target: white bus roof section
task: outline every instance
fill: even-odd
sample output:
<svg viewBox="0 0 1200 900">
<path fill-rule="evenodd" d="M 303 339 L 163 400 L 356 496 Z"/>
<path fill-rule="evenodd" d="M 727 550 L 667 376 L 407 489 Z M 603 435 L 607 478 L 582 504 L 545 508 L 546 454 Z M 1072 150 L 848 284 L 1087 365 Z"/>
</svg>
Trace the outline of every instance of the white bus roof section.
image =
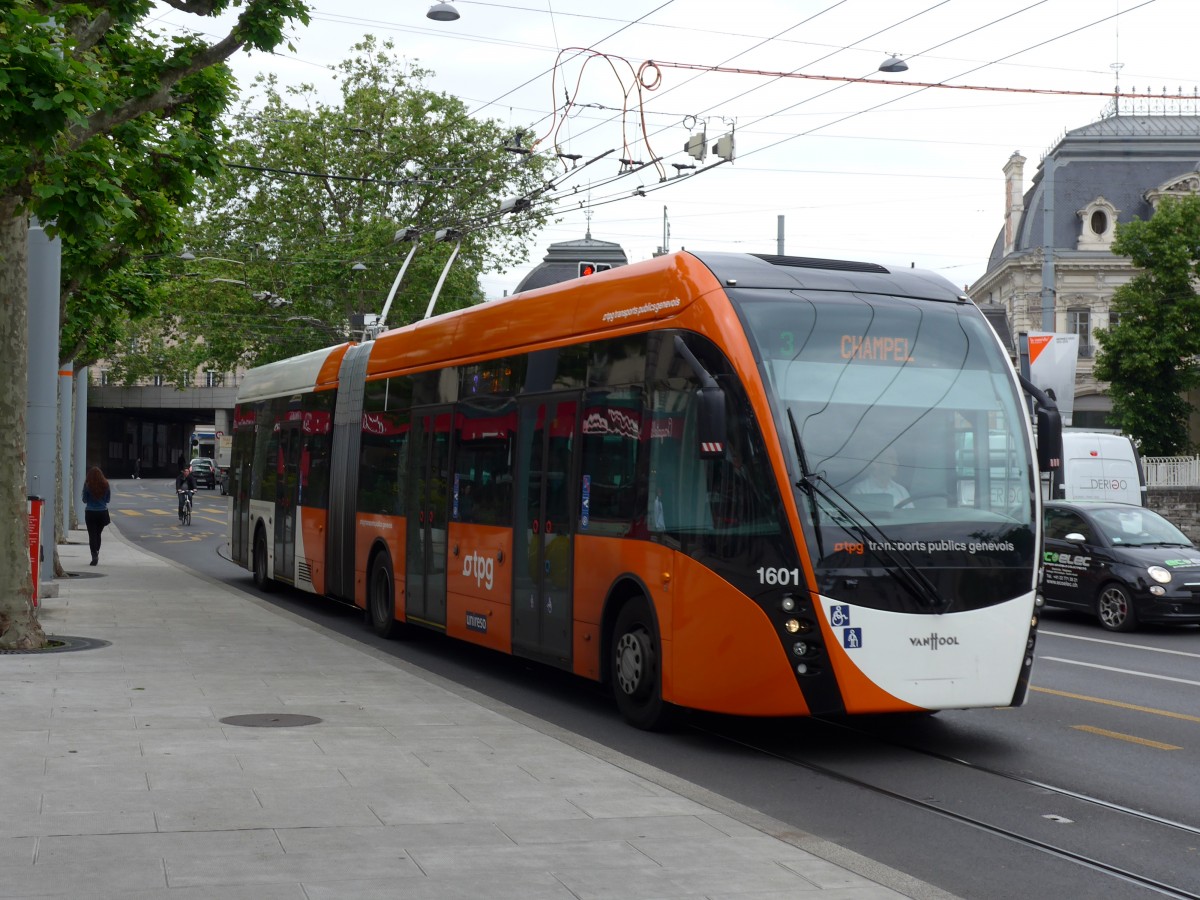
<svg viewBox="0 0 1200 900">
<path fill-rule="evenodd" d="M 339 345 L 331 348 L 326 348 L 295 357 L 267 364 L 247 372 L 238 388 L 236 403 L 241 403 L 274 398 L 314 390 L 318 377 L 327 359 L 344 345 Z"/>
</svg>

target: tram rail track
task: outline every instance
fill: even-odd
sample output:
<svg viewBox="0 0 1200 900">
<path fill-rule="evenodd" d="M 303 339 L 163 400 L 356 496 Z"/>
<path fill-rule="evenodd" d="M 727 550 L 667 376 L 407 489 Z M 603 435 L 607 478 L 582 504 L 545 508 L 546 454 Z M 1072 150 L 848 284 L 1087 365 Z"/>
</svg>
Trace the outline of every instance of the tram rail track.
<svg viewBox="0 0 1200 900">
<path fill-rule="evenodd" d="M 704 726 L 693 722 L 691 727 L 713 739 L 725 742 L 816 774 L 978 830 L 1037 852 L 1057 858 L 1162 896 L 1182 900 L 1200 900 L 1200 884 L 1195 888 L 1183 887 L 1123 865 L 1000 825 L 976 815 L 949 809 L 942 802 L 933 802 L 796 753 L 782 751 L 715 727 Z M 893 749 L 915 754 L 960 768 L 973 774 L 1002 779 L 1135 821 L 1151 828 L 1165 828 L 1177 833 L 1200 838 L 1200 828 L 1067 788 L 1060 787 L 926 748 L 894 740 L 852 723 L 820 718 L 821 725 L 861 739 L 865 738 Z"/>
</svg>

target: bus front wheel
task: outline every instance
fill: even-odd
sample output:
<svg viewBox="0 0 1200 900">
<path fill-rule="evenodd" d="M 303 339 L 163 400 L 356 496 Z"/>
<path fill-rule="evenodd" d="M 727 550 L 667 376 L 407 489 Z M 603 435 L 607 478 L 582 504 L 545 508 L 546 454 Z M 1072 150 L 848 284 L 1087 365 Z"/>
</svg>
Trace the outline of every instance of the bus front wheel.
<svg viewBox="0 0 1200 900">
<path fill-rule="evenodd" d="M 395 638 L 400 633 L 401 625 L 395 618 L 395 604 L 394 575 L 389 554 L 381 551 L 372 564 L 368 585 L 366 612 L 369 625 L 374 633 L 386 639 Z"/>
<path fill-rule="evenodd" d="M 613 631 L 612 650 L 612 686 L 617 705 L 624 718 L 635 727 L 647 730 L 659 730 L 667 725 L 669 708 L 662 698 L 661 653 L 648 603 L 642 598 L 636 598 L 626 603 L 619 612 Z"/>
<path fill-rule="evenodd" d="M 259 530 L 256 535 L 254 544 L 253 563 L 253 577 L 255 585 L 261 592 L 268 593 L 273 591 L 275 583 L 268 573 L 268 558 L 266 541 L 263 531 Z"/>
</svg>

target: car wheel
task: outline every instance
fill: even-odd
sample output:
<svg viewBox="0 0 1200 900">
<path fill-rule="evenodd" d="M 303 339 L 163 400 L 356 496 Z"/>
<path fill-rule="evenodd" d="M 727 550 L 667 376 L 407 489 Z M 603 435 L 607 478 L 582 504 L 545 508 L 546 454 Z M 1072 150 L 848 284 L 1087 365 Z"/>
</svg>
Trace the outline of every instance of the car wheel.
<svg viewBox="0 0 1200 900">
<path fill-rule="evenodd" d="M 1130 595 L 1124 587 L 1115 583 L 1109 583 L 1102 587 L 1097 597 L 1096 612 L 1101 625 L 1108 630 L 1116 632 L 1130 632 L 1137 628 L 1137 618 Z"/>
</svg>

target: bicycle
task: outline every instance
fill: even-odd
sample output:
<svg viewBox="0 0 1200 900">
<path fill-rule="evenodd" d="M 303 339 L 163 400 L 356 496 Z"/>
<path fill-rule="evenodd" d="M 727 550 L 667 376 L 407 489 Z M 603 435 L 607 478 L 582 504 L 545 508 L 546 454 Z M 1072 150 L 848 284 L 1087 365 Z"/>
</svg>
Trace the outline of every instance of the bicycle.
<svg viewBox="0 0 1200 900">
<path fill-rule="evenodd" d="M 192 496 L 194 492 L 191 490 L 181 491 L 176 492 L 182 495 L 182 507 L 179 516 L 180 524 L 186 526 L 190 526 L 191 522 L 192 506 Z"/>
</svg>

